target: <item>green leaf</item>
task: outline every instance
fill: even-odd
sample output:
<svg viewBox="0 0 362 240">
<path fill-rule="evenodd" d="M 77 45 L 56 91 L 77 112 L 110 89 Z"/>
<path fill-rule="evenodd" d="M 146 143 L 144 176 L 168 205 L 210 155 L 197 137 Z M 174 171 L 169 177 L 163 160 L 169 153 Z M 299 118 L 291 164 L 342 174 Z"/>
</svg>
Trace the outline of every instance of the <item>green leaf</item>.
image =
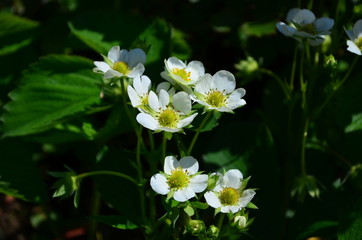
<svg viewBox="0 0 362 240">
<path fill-rule="evenodd" d="M 191 206 L 194 208 L 201 209 L 207 209 L 209 205 L 207 203 L 199 202 L 191 202 Z"/>
<path fill-rule="evenodd" d="M 101 215 L 99 216 L 93 216 L 92 218 L 98 221 L 118 229 L 129 230 L 137 229 L 138 227 L 139 226 L 135 224 L 124 217 L 122 216 L 112 215 L 104 216 L 106 215 Z"/>
<path fill-rule="evenodd" d="M 121 42 L 117 41 L 108 42 L 104 40 L 104 35 L 98 32 L 93 31 L 85 29 L 83 30 L 77 30 L 70 21 L 68 25 L 71 31 L 75 36 L 89 47 L 99 53 L 101 53 L 105 54 L 114 46 L 119 46 Z"/>
<path fill-rule="evenodd" d="M 89 70 L 85 73 L 83 72 L 85 65 L 85 61 L 78 58 L 73 59 L 66 56 L 53 56 L 42 60 L 37 64 L 33 65 L 30 70 L 25 72 L 25 76 L 23 77 L 21 86 L 9 94 L 11 101 L 4 106 L 6 111 L 2 117 L 4 124 L 4 136 L 18 136 L 31 134 L 41 132 L 52 127 L 60 121 L 77 113 L 84 113 L 92 105 L 99 103 L 100 99 L 99 97 L 100 91 L 99 87 L 96 85 L 100 83 L 98 76 Z M 65 72 L 67 65 L 72 65 L 73 70 L 79 67 L 80 72 L 50 74 L 51 65 L 60 72 Z M 36 70 L 41 73 L 33 73 L 32 69 Z"/>
<path fill-rule="evenodd" d="M 25 46 L 29 45 L 32 41 L 34 37 L 36 31 L 39 25 L 37 22 L 24 18 L 19 17 L 9 13 L 4 12 L 0 12 L 0 21 L 1 25 L 0 32 L 0 56 L 3 56 L 12 53 Z"/>
<path fill-rule="evenodd" d="M 247 168 L 243 160 L 243 157 L 239 155 L 235 155 L 231 153 L 229 149 L 224 148 L 217 152 L 207 153 L 207 154 L 203 156 L 203 158 L 205 162 L 210 164 L 214 164 L 220 168 L 218 169 L 224 169 L 226 170 L 234 168 L 243 170 Z"/>
<path fill-rule="evenodd" d="M 338 226 L 338 222 L 334 221 L 326 220 L 322 221 L 319 221 L 314 223 L 303 230 L 303 232 L 296 237 L 297 240 L 301 240 L 306 239 L 314 235 L 320 230 L 327 228 L 336 227 Z"/>
<path fill-rule="evenodd" d="M 194 208 L 189 205 L 188 205 L 184 208 L 184 212 L 190 217 L 194 215 L 195 213 Z"/>
<path fill-rule="evenodd" d="M 259 209 L 256 205 L 251 202 L 249 202 L 246 206 L 246 208 L 257 209 Z"/>
<path fill-rule="evenodd" d="M 346 212 L 342 213 L 342 215 L 340 221 L 339 229 L 338 234 L 338 240 L 357 240 L 361 239 L 362 233 L 362 197 L 358 197 L 354 204 L 350 204 L 349 208 Z"/>
<path fill-rule="evenodd" d="M 18 139 L 7 140 L 0 140 L 0 151 L 1 155 L 0 166 L 0 192 L 26 201 L 41 203 L 45 202 L 47 198 L 46 186 L 39 170 L 32 158 L 35 149 L 29 142 L 23 142 Z"/>
<path fill-rule="evenodd" d="M 275 32 L 275 21 L 270 21 L 268 22 L 259 23 L 251 22 L 245 23 L 241 26 L 240 33 L 241 37 L 248 36 L 262 37 L 262 36 L 274 34 Z"/>
<path fill-rule="evenodd" d="M 356 114 L 352 116 L 352 122 L 345 128 L 345 132 L 347 133 L 359 130 L 362 130 L 362 113 L 358 113 L 360 114 Z"/>
</svg>

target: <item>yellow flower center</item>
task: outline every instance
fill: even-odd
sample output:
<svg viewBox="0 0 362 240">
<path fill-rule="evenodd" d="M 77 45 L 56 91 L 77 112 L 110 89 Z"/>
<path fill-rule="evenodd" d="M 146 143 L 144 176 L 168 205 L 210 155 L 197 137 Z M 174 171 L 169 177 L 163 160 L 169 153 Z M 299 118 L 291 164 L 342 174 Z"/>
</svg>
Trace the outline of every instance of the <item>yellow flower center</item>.
<svg viewBox="0 0 362 240">
<path fill-rule="evenodd" d="M 158 117 L 158 121 L 161 126 L 163 127 L 174 128 L 177 126 L 179 116 L 178 115 L 174 110 L 168 108 L 164 110 L 163 110 Z"/>
<path fill-rule="evenodd" d="M 302 27 L 298 30 L 303 31 L 310 34 L 314 35 L 316 32 L 315 25 L 311 23 L 312 24 L 308 24 L 301 26 Z"/>
<path fill-rule="evenodd" d="M 123 74 L 123 75 L 127 75 L 130 71 L 127 64 L 124 62 L 120 61 L 115 63 L 114 62 L 113 68 L 114 70 L 119 72 Z"/>
<path fill-rule="evenodd" d="M 145 94 L 139 98 L 141 98 L 141 104 L 142 106 L 147 105 L 148 105 L 148 94 Z"/>
<path fill-rule="evenodd" d="M 173 70 L 172 68 L 172 73 L 175 75 L 179 76 L 181 78 L 186 82 L 192 81 L 190 80 L 192 79 L 190 77 L 191 73 L 186 71 L 185 69 L 174 68 Z"/>
<path fill-rule="evenodd" d="M 237 189 L 229 187 L 228 187 L 224 189 L 219 193 L 219 199 L 222 205 L 237 205 L 240 197 L 240 195 Z"/>
<path fill-rule="evenodd" d="M 362 50 L 362 37 L 360 37 L 356 39 L 354 43 L 355 43 L 360 50 Z"/>
<path fill-rule="evenodd" d="M 226 101 L 226 97 L 222 92 L 218 91 L 213 91 L 209 93 L 208 94 L 206 98 L 206 102 L 213 107 L 219 107 L 224 106 Z"/>
<path fill-rule="evenodd" d="M 188 186 L 188 185 L 190 181 L 189 177 L 187 174 L 187 170 L 186 172 L 181 168 L 180 167 L 173 170 L 172 169 L 171 175 L 167 178 L 167 182 L 170 188 L 173 189 L 181 189 Z"/>
</svg>

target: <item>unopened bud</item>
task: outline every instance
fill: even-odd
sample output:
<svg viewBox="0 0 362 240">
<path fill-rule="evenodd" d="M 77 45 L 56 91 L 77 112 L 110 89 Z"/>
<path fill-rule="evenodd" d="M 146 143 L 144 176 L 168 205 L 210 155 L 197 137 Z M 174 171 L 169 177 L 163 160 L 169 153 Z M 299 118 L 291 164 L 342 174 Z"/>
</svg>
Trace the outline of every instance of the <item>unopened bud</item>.
<svg viewBox="0 0 362 240">
<path fill-rule="evenodd" d="M 197 236 L 206 230 L 204 222 L 200 220 L 190 220 L 187 225 L 187 231 L 192 234 L 192 235 Z"/>
</svg>

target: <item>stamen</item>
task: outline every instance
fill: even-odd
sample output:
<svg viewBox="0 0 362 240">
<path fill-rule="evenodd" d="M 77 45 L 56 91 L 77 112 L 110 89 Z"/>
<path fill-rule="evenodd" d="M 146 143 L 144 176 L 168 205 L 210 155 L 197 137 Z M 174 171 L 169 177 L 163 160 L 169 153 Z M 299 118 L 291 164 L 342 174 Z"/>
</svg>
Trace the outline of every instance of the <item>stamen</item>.
<svg viewBox="0 0 362 240">
<path fill-rule="evenodd" d="M 185 69 L 175 68 L 173 70 L 172 68 L 172 73 L 180 77 L 186 82 L 192 81 L 191 80 L 190 76 L 191 74 L 191 73 L 186 71 Z"/>
</svg>

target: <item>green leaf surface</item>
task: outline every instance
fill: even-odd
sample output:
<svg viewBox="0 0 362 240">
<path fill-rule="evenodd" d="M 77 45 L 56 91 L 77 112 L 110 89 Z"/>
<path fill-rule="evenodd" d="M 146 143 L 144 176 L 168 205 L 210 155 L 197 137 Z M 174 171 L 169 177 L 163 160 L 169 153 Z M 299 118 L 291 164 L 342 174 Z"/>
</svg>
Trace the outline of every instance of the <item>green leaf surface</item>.
<svg viewBox="0 0 362 240">
<path fill-rule="evenodd" d="M 359 130 L 362 130 L 362 113 L 358 113 L 360 114 L 356 114 L 352 116 L 352 121 L 347 127 L 346 125 L 345 132 L 347 133 Z"/>
<path fill-rule="evenodd" d="M 0 166 L 0 192 L 26 201 L 41 203 L 46 201 L 47 197 L 46 186 L 41 176 L 41 174 L 35 163 L 32 159 L 32 155 L 34 151 L 34 146 L 26 142 L 23 142 L 18 139 L 14 140 L 5 139 L 0 141 L 0 151 L 1 155 Z"/>
<path fill-rule="evenodd" d="M 24 18 L 19 17 L 9 13 L 4 12 L 0 12 L 0 22 L 1 26 L 0 31 L 0 56 L 6 55 L 16 51 L 21 48 L 28 45 L 32 42 L 35 32 L 39 25 L 36 21 L 34 21 Z"/>
<path fill-rule="evenodd" d="M 71 31 L 75 36 L 89 47 L 97 52 L 105 54 L 114 46 L 119 46 L 121 42 L 117 41 L 111 41 L 109 42 L 104 40 L 104 35 L 101 33 L 94 31 L 93 31 L 86 29 L 79 30 L 75 28 L 71 22 L 69 22 L 68 25 Z"/>
<path fill-rule="evenodd" d="M 93 216 L 92 218 L 98 221 L 118 229 L 129 230 L 137 229 L 138 227 L 138 225 L 137 225 L 132 222 L 128 220 L 124 217 L 115 215 L 107 215 L 109 216 L 103 215 L 99 215 L 101 216 Z"/>
<path fill-rule="evenodd" d="M 224 148 L 219 151 L 215 152 L 211 152 L 204 155 L 203 158 L 205 162 L 210 164 L 214 164 L 220 168 L 218 169 L 224 169 L 226 170 L 234 168 L 239 169 L 245 169 L 247 168 L 244 163 L 243 158 L 242 156 L 232 154 L 229 149 Z"/>
<path fill-rule="evenodd" d="M 53 126 L 63 119 L 77 113 L 83 112 L 93 104 L 97 104 L 100 100 L 99 96 L 100 90 L 96 84 L 100 82 L 98 76 L 90 71 L 85 73 L 80 72 L 84 69 L 85 61 L 83 60 L 69 58 L 68 56 L 54 56 L 42 60 L 33 66 L 34 71 L 26 71 L 20 87 L 16 89 L 9 94 L 11 101 L 7 103 L 4 107 L 6 111 L 2 117 L 4 124 L 4 136 L 19 136 L 41 132 Z M 50 74 L 48 70 L 53 66 L 60 72 L 64 72 L 68 65 L 73 65 L 72 69 L 76 69 L 77 62 L 80 71 L 72 73 L 62 73 Z"/>
<path fill-rule="evenodd" d="M 307 239 L 307 238 L 317 234 L 318 231 L 327 228 L 329 228 L 338 226 L 338 222 L 334 221 L 326 220 L 322 221 L 320 221 L 316 222 L 304 229 L 302 233 L 298 235 L 296 239 L 299 240 Z"/>
<path fill-rule="evenodd" d="M 338 234 L 338 240 L 357 240 L 361 239 L 362 233 L 362 199 L 360 196 L 355 202 L 348 207 L 347 206 L 348 210 L 344 211 L 341 216 Z"/>
</svg>

